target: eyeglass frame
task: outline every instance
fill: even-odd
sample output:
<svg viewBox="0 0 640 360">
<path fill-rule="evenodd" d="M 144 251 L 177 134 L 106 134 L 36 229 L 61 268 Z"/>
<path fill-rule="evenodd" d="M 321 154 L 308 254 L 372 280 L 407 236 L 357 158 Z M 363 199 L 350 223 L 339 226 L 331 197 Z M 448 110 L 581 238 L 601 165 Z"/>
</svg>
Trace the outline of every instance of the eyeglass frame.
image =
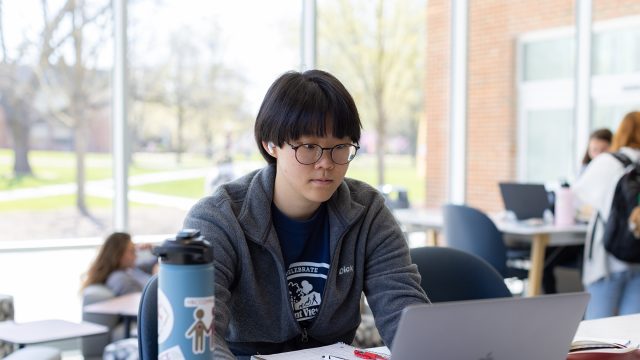
<svg viewBox="0 0 640 360">
<path fill-rule="evenodd" d="M 303 165 L 311 165 L 315 164 L 323 158 L 324 151 L 329 151 L 331 161 L 335 164 L 340 165 L 345 165 L 350 163 L 357 154 L 357 152 L 360 148 L 360 146 L 355 144 L 350 143 L 346 143 L 338 144 L 332 147 L 323 147 L 318 144 L 308 143 L 303 143 L 299 145 L 293 145 L 286 141 L 284 142 L 291 147 L 294 151 L 294 156 L 297 162 Z M 321 150 L 320 156 L 314 162 L 308 163 L 304 163 L 299 160 L 297 156 L 297 149 L 305 145 L 313 145 L 319 147 Z M 343 146 L 341 145 L 346 145 L 355 147 L 355 152 L 353 158 L 345 163 L 339 163 L 334 160 L 333 155 L 333 150 L 339 146 Z"/>
</svg>

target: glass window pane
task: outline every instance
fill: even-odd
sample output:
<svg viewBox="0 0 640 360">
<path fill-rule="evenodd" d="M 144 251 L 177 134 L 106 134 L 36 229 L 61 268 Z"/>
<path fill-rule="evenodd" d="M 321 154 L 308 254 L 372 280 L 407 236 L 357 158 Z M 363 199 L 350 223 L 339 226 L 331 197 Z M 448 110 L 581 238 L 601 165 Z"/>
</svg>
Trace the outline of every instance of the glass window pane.
<svg viewBox="0 0 640 360">
<path fill-rule="evenodd" d="M 606 30 L 594 33 L 593 38 L 593 74 L 597 75 L 614 74 L 622 74 L 627 73 L 640 72 L 640 26 L 636 26 L 612 30 Z"/>
<path fill-rule="evenodd" d="M 106 0 L 97 0 L 76 2 L 72 12 L 66 9 L 63 2 L 26 0 L 0 2 L 2 18 L 0 57 L 0 154 L 0 231 L 6 239 L 20 240 L 55 239 L 98 236 L 111 227 L 111 145 L 110 122 L 112 51 L 111 3 Z"/>
<path fill-rule="evenodd" d="M 524 71 L 523 73 L 525 81 L 572 78 L 574 74 L 574 61 L 575 57 L 574 50 L 574 40 L 570 37 L 564 37 L 552 39 L 524 43 Z"/>
<path fill-rule="evenodd" d="M 412 205 L 418 205 L 424 201 L 425 191 L 424 181 L 415 163 L 418 146 L 418 129 L 420 121 L 424 121 L 425 23 L 426 0 L 375 1 L 361 0 L 328 0 L 318 2 L 318 67 L 332 73 L 341 80 L 353 96 L 358 108 L 363 125 L 361 148 L 350 166 L 347 176 L 360 179 L 373 185 L 392 184 L 407 188 Z"/>
<path fill-rule="evenodd" d="M 526 112 L 526 140 L 527 144 L 526 157 L 526 181 L 533 182 L 543 182 L 567 179 L 573 174 L 573 140 L 573 110 L 539 110 Z"/>
<path fill-rule="evenodd" d="M 187 211 L 200 198 L 213 192 L 216 186 L 266 164 L 259 155 L 253 136 L 253 123 L 264 94 L 271 83 L 285 71 L 298 69 L 299 63 L 300 2 L 247 0 L 222 2 L 141 0 L 129 3 L 130 29 L 129 34 L 131 89 L 130 127 L 132 139 L 129 183 L 130 229 L 135 234 L 171 234 L 180 229 Z"/>
</svg>

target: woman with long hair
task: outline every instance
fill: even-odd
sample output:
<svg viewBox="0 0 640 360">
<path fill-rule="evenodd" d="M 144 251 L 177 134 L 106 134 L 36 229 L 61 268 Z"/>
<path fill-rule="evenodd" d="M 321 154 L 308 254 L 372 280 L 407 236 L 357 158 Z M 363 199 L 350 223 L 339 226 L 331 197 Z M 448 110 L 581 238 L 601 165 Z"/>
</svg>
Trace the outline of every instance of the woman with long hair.
<svg viewBox="0 0 640 360">
<path fill-rule="evenodd" d="M 141 291 L 153 272 L 154 265 L 158 262 L 154 259 L 144 264 L 136 264 L 137 256 L 137 249 L 131 238 L 130 234 L 122 232 L 115 232 L 108 236 L 100 249 L 96 258 L 87 272 L 86 277 L 82 285 L 83 289 L 92 284 L 103 284 L 110 288 L 116 296 Z M 140 247 L 149 247 L 145 244 Z"/>
<path fill-rule="evenodd" d="M 628 158 L 631 162 L 636 163 L 640 160 L 640 112 L 629 112 L 623 119 L 615 133 L 610 151 L 618 154 L 604 153 L 593 159 L 573 188 L 576 195 L 585 203 L 591 206 L 594 210 L 589 225 L 589 229 L 586 240 L 583 267 L 583 283 L 592 296 L 585 316 L 588 319 L 635 313 L 640 312 L 640 265 L 626 262 L 615 257 L 606 250 L 603 243 L 603 237 L 605 225 L 609 219 L 610 211 L 616 186 L 620 178 L 625 172 L 625 165 L 617 157 L 623 156 Z"/>
</svg>

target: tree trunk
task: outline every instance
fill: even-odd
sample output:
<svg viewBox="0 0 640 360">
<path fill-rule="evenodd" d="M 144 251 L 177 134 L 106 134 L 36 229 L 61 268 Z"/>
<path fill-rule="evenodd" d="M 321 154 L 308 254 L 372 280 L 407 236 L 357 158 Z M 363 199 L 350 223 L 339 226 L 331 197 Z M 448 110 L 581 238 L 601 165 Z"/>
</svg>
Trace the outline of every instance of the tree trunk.
<svg viewBox="0 0 640 360">
<path fill-rule="evenodd" d="M 85 185 L 86 181 L 85 173 L 86 169 L 85 161 L 87 144 L 87 133 L 85 130 L 86 126 L 86 122 L 77 119 L 74 133 L 75 139 L 76 169 L 76 179 L 77 189 L 76 206 L 80 213 L 85 216 L 90 216 L 86 203 L 86 189 Z M 79 116 L 78 112 L 76 112 Z"/>
<path fill-rule="evenodd" d="M 183 148 L 183 138 L 184 116 L 184 105 L 179 101 L 177 108 L 177 141 L 176 156 L 176 160 L 177 164 L 181 164 Z"/>
<path fill-rule="evenodd" d="M 30 127 L 27 119 L 23 119 L 23 121 L 18 120 L 14 120 L 11 127 L 13 140 L 14 159 L 13 172 L 15 177 L 30 175 L 34 175 L 29 162 L 28 154 L 30 148 L 29 143 Z"/>
<path fill-rule="evenodd" d="M 24 176 L 33 174 L 28 155 L 30 148 L 29 140 L 30 134 L 30 120 L 27 116 L 27 109 L 20 109 L 21 106 L 26 106 L 26 104 L 13 101 L 10 103 L 9 99 L 0 97 L 0 106 L 3 108 L 6 121 L 10 130 L 12 138 L 12 145 L 14 152 L 14 158 L 13 173 L 14 177 Z"/>
<path fill-rule="evenodd" d="M 385 149 L 384 149 L 386 134 L 386 120 L 385 115 L 378 110 L 378 117 L 376 129 L 377 130 L 376 143 L 376 161 L 377 177 L 378 185 L 385 185 Z"/>
</svg>

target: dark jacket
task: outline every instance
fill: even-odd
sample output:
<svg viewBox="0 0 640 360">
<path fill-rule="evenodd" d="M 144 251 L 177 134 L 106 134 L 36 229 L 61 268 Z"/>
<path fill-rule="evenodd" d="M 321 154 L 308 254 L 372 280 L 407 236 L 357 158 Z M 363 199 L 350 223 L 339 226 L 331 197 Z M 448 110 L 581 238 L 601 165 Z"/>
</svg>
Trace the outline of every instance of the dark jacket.
<svg viewBox="0 0 640 360">
<path fill-rule="evenodd" d="M 203 199 L 191 209 L 184 223 L 185 228 L 199 229 L 204 237 L 213 243 L 215 263 L 215 283 L 216 359 L 232 358 L 229 349 L 236 354 L 265 354 L 340 342 L 351 343 L 360 322 L 360 298 L 363 291 L 374 315 L 377 326 L 385 343 L 390 346 L 403 308 L 409 305 L 425 303 L 428 299 L 420 287 L 420 278 L 416 266 L 411 263 L 408 247 L 400 228 L 378 192 L 370 186 L 360 181 L 345 179 L 327 203 L 330 226 L 331 264 L 319 312 L 310 328 L 304 330 L 294 318 L 287 287 L 284 263 L 275 229 L 272 224 L 271 208 L 276 170 L 275 165 L 270 165 L 218 188 L 214 195 Z"/>
</svg>

